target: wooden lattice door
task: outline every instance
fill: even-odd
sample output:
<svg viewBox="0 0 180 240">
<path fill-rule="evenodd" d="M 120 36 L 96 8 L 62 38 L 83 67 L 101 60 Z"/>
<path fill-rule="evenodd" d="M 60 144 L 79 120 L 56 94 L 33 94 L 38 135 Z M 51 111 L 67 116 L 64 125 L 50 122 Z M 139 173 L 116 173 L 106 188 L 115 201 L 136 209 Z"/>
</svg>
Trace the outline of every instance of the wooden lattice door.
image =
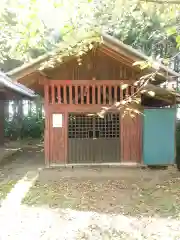
<svg viewBox="0 0 180 240">
<path fill-rule="evenodd" d="M 91 163 L 114 162 L 120 162 L 120 127 L 119 114 L 112 113 L 108 113 L 104 118 L 100 118 L 99 116 L 95 115 L 79 114 L 75 114 L 71 113 L 68 119 L 68 157 L 69 163 Z"/>
</svg>

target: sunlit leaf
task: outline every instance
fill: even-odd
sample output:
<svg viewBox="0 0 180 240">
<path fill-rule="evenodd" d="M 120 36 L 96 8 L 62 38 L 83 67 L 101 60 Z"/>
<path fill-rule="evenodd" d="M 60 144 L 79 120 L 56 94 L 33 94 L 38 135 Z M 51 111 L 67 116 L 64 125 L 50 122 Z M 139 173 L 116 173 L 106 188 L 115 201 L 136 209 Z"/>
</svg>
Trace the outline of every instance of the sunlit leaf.
<svg viewBox="0 0 180 240">
<path fill-rule="evenodd" d="M 157 70 L 161 69 L 160 68 L 160 64 L 157 62 L 153 62 L 152 65 L 153 68 Z"/>
<path fill-rule="evenodd" d="M 146 62 L 146 63 L 140 65 L 140 68 L 141 70 L 151 67 L 152 64 L 150 62 Z"/>
<path fill-rule="evenodd" d="M 148 94 L 152 97 L 156 96 L 155 95 L 155 92 L 153 91 L 148 91 Z"/>
<path fill-rule="evenodd" d="M 147 63 L 144 61 L 137 61 L 132 64 L 134 66 L 141 65 Z"/>
<path fill-rule="evenodd" d="M 117 108 L 121 103 L 120 102 L 116 102 L 115 105 Z"/>
<path fill-rule="evenodd" d="M 179 34 L 176 38 L 176 41 L 178 45 L 180 42 L 180 36 Z"/>
<path fill-rule="evenodd" d="M 125 100 L 121 100 L 123 101 L 119 101 L 121 102 L 119 103 L 123 105 L 127 103 L 126 102 Z"/>
<path fill-rule="evenodd" d="M 167 29 L 167 33 L 169 36 L 173 35 L 177 33 L 177 31 L 176 27 L 172 27 Z"/>
<path fill-rule="evenodd" d="M 126 89 L 129 85 L 130 84 L 124 84 L 120 86 L 122 90 Z"/>
</svg>

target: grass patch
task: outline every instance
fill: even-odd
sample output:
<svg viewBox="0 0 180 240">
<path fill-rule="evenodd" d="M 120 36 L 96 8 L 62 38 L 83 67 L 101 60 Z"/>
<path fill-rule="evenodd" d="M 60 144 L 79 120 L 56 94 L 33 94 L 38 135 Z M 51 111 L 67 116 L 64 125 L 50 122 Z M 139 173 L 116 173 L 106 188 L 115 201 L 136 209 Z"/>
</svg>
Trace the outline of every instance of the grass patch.
<svg viewBox="0 0 180 240">
<path fill-rule="evenodd" d="M 14 180 L 10 180 L 4 183 L 0 183 L 0 198 L 1 200 L 5 199 L 5 198 L 7 195 L 15 185 L 15 184 L 18 182 Z"/>
</svg>

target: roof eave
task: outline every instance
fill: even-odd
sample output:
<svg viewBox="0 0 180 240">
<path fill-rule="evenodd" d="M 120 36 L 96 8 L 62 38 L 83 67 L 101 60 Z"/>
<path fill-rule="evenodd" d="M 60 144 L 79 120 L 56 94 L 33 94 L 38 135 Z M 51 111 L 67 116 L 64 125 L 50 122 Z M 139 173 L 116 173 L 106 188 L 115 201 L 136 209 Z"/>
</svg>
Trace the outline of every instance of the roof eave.
<svg viewBox="0 0 180 240">
<path fill-rule="evenodd" d="M 131 54 L 138 58 L 146 61 L 150 61 L 151 59 L 149 57 L 135 49 L 128 45 L 123 43 L 117 39 L 116 39 L 113 37 L 107 34 L 103 33 L 102 35 L 104 43 L 107 44 L 109 43 L 107 42 L 109 42 L 118 47 L 119 48 L 121 48 L 125 50 Z M 168 73 L 172 76 L 176 77 L 180 77 L 180 74 L 176 72 L 162 64 L 159 64 L 161 70 L 162 70 Z M 155 71 L 156 69 L 152 67 Z"/>
</svg>

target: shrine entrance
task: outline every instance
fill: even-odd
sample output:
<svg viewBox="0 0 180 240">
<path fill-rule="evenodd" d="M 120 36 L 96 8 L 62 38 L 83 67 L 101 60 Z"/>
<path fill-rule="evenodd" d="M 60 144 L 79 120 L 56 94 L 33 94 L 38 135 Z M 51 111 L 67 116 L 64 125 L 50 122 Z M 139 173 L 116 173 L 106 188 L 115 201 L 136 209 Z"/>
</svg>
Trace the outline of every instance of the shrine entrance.
<svg viewBox="0 0 180 240">
<path fill-rule="evenodd" d="M 120 162 L 120 118 L 119 114 L 115 113 L 109 113 L 102 118 L 94 114 L 82 114 L 70 113 L 68 119 L 68 163 L 99 163 L 116 162 Z"/>
</svg>

